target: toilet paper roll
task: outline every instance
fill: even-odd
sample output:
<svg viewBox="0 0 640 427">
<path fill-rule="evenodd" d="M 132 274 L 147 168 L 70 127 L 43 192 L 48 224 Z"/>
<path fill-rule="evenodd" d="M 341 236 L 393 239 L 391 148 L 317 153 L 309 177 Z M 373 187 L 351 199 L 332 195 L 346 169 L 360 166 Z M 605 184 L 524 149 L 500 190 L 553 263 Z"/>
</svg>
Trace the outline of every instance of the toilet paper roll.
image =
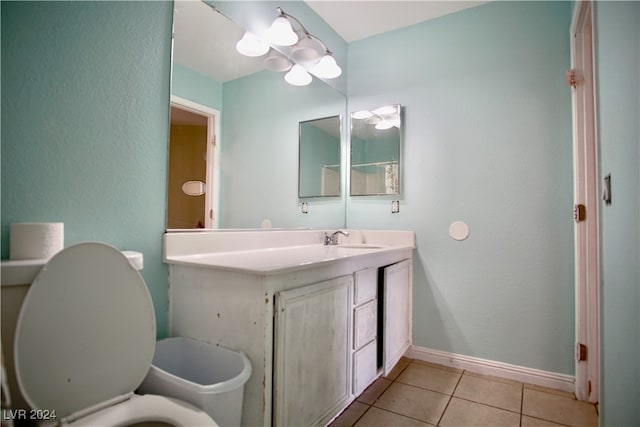
<svg viewBox="0 0 640 427">
<path fill-rule="evenodd" d="M 10 226 L 10 260 L 38 259 L 46 259 L 50 258 L 64 248 L 64 223 L 12 223 Z"/>
</svg>

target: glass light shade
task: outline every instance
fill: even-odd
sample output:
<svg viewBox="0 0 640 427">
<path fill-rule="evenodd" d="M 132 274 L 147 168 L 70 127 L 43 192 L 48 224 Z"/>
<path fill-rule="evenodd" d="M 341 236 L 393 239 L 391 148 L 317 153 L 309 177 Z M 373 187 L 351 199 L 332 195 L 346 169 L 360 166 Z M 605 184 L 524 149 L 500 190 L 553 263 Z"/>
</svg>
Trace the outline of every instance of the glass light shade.
<svg viewBox="0 0 640 427">
<path fill-rule="evenodd" d="M 311 76 L 301 65 L 295 64 L 288 73 L 286 73 L 284 77 L 286 82 L 292 85 L 297 86 L 304 86 L 309 84 L 312 80 Z"/>
<path fill-rule="evenodd" d="M 279 16 L 281 17 L 276 18 L 270 27 L 265 32 L 265 37 L 274 44 L 284 46 L 290 46 L 294 44 L 298 41 L 298 37 L 295 32 L 294 32 L 290 23 L 285 17 Z"/>
<path fill-rule="evenodd" d="M 325 54 L 320 60 L 313 68 L 311 71 L 317 76 L 321 78 L 330 79 L 335 78 L 341 75 L 342 71 L 340 67 L 337 64 L 334 58 L 329 54 Z"/>
<path fill-rule="evenodd" d="M 372 117 L 373 114 L 368 110 L 363 110 L 352 113 L 352 118 L 357 119 L 366 119 Z"/>
<path fill-rule="evenodd" d="M 392 122 L 388 120 L 382 120 L 375 125 L 375 129 L 382 130 L 389 129 L 394 126 L 393 122 Z"/>
<path fill-rule="evenodd" d="M 365 123 L 368 124 L 376 124 L 380 123 L 383 119 L 381 117 L 377 116 L 372 116 L 366 119 L 365 118 Z"/>
<path fill-rule="evenodd" d="M 379 115 L 386 115 L 393 114 L 397 112 L 395 106 L 383 106 L 373 110 L 373 113 Z"/>
<path fill-rule="evenodd" d="M 267 53 L 270 48 L 268 44 L 250 32 L 246 32 L 241 39 L 237 42 L 236 46 L 236 50 L 240 53 L 246 56 L 252 57 L 256 57 L 261 56 Z"/>
<path fill-rule="evenodd" d="M 292 56 L 294 61 L 301 64 L 308 64 L 316 61 L 323 55 L 323 51 L 320 45 L 315 41 L 309 37 L 304 37 L 297 43 L 293 46 L 292 51 Z"/>
<path fill-rule="evenodd" d="M 263 64 L 265 68 L 271 71 L 280 72 L 286 71 L 290 69 L 292 65 L 291 61 L 278 52 L 274 50 L 272 50 L 263 61 Z"/>
</svg>

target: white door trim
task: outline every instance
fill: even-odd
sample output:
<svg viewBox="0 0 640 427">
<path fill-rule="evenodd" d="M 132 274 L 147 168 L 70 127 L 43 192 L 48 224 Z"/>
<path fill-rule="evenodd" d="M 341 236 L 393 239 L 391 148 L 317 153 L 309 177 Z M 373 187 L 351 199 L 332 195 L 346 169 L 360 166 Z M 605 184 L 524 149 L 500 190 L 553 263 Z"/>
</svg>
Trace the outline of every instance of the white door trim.
<svg viewBox="0 0 640 427">
<path fill-rule="evenodd" d="M 205 228 L 219 228 L 219 211 L 218 213 L 220 190 L 220 163 L 219 158 L 220 112 L 212 108 L 175 95 L 170 95 L 170 104 L 175 107 L 202 115 L 207 116 L 207 141 L 206 168 L 205 213 Z"/>
<path fill-rule="evenodd" d="M 587 211 L 583 221 L 576 221 L 574 226 L 575 244 L 575 282 L 576 372 L 575 393 L 578 399 L 597 403 L 599 399 L 599 241 L 599 217 L 597 148 L 594 56 L 593 5 L 592 1 L 577 1 L 574 8 L 570 34 L 571 46 L 571 66 L 575 76 L 575 83 L 572 89 L 574 190 L 574 203 L 584 205 Z M 586 360 L 579 361 L 580 344 L 586 346 Z"/>
</svg>

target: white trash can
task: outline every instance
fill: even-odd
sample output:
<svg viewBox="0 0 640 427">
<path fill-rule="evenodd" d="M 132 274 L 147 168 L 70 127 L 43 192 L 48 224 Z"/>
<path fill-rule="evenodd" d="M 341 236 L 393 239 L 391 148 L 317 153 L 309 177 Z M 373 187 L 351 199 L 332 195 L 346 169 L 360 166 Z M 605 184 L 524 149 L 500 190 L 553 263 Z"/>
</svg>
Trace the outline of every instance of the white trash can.
<svg viewBox="0 0 640 427">
<path fill-rule="evenodd" d="M 203 410 L 221 426 L 241 426 L 241 421 L 244 386 L 251 374 L 251 365 L 249 359 L 242 353 L 188 338 L 178 337 L 157 341 L 152 365 L 138 391 L 142 394 L 156 394 L 176 398 L 190 403 Z"/>
</svg>

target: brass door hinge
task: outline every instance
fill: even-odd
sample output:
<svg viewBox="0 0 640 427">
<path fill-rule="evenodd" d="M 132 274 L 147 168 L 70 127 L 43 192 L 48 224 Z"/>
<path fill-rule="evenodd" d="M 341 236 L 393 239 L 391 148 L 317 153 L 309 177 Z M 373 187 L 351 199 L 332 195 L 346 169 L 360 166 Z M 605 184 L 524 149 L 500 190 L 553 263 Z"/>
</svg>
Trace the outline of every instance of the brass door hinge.
<svg viewBox="0 0 640 427">
<path fill-rule="evenodd" d="M 579 361 L 585 361 L 587 360 L 588 350 L 586 345 L 577 342 L 576 347 L 576 359 Z"/>
<path fill-rule="evenodd" d="M 570 69 L 566 71 L 566 78 L 567 84 L 575 89 L 577 87 L 578 81 L 576 75 L 576 70 L 574 69 Z"/>
<path fill-rule="evenodd" d="M 573 213 L 573 218 L 576 223 L 584 221 L 586 218 L 586 206 L 583 204 L 574 204 Z"/>
</svg>

